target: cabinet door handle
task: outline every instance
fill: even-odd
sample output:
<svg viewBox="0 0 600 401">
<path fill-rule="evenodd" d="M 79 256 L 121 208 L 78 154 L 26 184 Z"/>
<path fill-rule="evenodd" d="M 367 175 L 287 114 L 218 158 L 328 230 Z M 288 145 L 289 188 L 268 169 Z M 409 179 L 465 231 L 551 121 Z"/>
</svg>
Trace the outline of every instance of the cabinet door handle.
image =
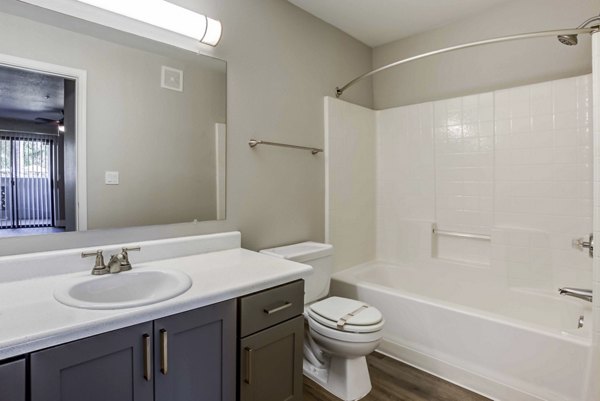
<svg viewBox="0 0 600 401">
<path fill-rule="evenodd" d="M 144 333 L 143 338 L 143 354 L 144 374 L 144 378 L 147 382 L 152 380 L 152 375 L 151 352 L 152 354 L 151 347 L 151 342 L 150 335 Z"/>
<path fill-rule="evenodd" d="M 168 375 L 168 334 L 166 329 L 160 329 L 160 345 L 161 361 L 161 365 L 160 370 L 163 375 Z"/>
<path fill-rule="evenodd" d="M 252 384 L 252 380 L 253 374 L 252 370 L 254 350 L 251 348 L 247 347 L 245 348 L 246 358 L 246 363 L 245 374 L 246 372 L 245 382 L 250 385 Z"/>
<path fill-rule="evenodd" d="M 292 303 L 286 301 L 284 304 L 278 307 L 276 307 L 272 309 L 264 309 L 264 313 L 271 315 L 284 310 L 292 306 Z"/>
</svg>

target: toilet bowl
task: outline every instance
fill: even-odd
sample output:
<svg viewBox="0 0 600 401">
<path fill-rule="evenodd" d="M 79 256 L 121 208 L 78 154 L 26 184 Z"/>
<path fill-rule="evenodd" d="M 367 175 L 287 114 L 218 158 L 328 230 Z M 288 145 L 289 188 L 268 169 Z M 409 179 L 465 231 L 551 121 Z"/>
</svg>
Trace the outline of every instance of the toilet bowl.
<svg viewBox="0 0 600 401">
<path fill-rule="evenodd" d="M 305 375 L 337 397 L 345 401 L 353 401 L 361 399 L 371 391 L 371 385 L 366 356 L 375 350 L 381 341 L 384 322 L 382 314 L 375 308 L 357 300 L 332 296 L 327 298 L 333 262 L 332 258 L 333 250 L 332 245 L 309 242 L 264 250 L 262 253 L 311 265 L 314 273 L 305 280 L 305 336 L 303 370 Z"/>
<path fill-rule="evenodd" d="M 369 374 L 365 356 L 374 351 L 380 343 L 382 336 L 381 332 L 384 322 L 382 315 L 377 309 L 358 301 L 339 297 L 329 297 L 307 306 L 305 310 L 305 317 L 308 324 L 308 340 L 311 345 L 305 353 L 304 373 L 330 392 L 343 400 L 358 400 L 370 393 L 371 387 Z M 315 364 L 312 358 L 306 358 L 306 354 L 310 351 L 320 353 L 320 357 L 316 358 L 320 363 Z"/>
</svg>

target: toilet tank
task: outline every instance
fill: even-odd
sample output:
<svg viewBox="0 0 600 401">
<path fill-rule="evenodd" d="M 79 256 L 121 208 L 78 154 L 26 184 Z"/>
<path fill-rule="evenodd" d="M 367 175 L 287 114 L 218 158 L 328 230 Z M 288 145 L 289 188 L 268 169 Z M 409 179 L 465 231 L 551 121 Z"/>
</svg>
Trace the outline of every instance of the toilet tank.
<svg viewBox="0 0 600 401">
<path fill-rule="evenodd" d="M 312 274 L 305 279 L 305 294 L 304 303 L 307 304 L 327 296 L 329 291 L 330 281 L 333 268 L 333 245 L 314 242 L 304 242 L 296 244 L 262 250 L 261 253 L 309 265 L 314 268 Z"/>
</svg>

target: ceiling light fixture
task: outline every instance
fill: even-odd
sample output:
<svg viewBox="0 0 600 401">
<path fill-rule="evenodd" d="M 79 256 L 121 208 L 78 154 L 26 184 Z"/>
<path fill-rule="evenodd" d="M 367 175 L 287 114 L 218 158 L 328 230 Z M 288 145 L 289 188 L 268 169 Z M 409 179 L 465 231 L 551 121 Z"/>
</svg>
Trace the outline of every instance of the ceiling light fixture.
<svg viewBox="0 0 600 401">
<path fill-rule="evenodd" d="M 196 40 L 200 42 L 215 47 L 219 42 L 222 35 L 222 26 L 221 22 L 164 0 L 28 0 L 18 0 L 23 2 L 82 19 L 108 26 L 138 35 L 127 26 L 119 25 L 115 26 L 114 21 L 101 16 L 95 8 L 134 20 Z M 154 37 L 147 36 L 156 40 L 163 41 Z"/>
<path fill-rule="evenodd" d="M 221 38 L 222 32 L 222 26 L 220 21 L 209 18 L 203 15 L 163 0 L 145 0 L 141 2 L 138 0 L 77 0 L 77 1 L 118 14 L 180 34 L 198 40 L 206 45 L 216 46 Z"/>
</svg>

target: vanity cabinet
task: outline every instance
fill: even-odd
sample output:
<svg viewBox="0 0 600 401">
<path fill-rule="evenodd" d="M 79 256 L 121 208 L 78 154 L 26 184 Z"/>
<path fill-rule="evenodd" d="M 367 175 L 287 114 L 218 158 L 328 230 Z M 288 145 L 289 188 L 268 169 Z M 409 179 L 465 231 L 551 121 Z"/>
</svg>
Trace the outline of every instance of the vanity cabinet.
<svg viewBox="0 0 600 401">
<path fill-rule="evenodd" d="M 0 401 L 26 401 L 26 362 L 24 358 L 10 362 L 0 363 Z"/>
<path fill-rule="evenodd" d="M 31 354 L 31 401 L 235 401 L 236 357 L 235 353 L 236 337 L 236 303 L 232 300 L 88 338 L 76 341 Z"/>
<path fill-rule="evenodd" d="M 240 339 L 239 344 L 239 382 L 240 401 L 303 401 L 302 389 L 303 381 L 302 372 L 304 320 L 302 316 L 304 293 L 304 282 L 300 280 L 295 282 L 244 297 L 239 300 Z"/>
<path fill-rule="evenodd" d="M 148 376 L 147 363 L 150 357 L 148 347 L 151 341 L 153 327 L 152 321 L 43 350 L 31 354 L 31 401 L 148 401 L 153 401 L 153 385 L 152 378 Z"/>
<path fill-rule="evenodd" d="M 303 317 L 304 281 L 299 280 L 294 282 L 235 299 L 105 333 L 35 352 L 21 358 L 0 363 L 0 401 L 236 401 L 302 401 L 302 353 L 304 322 Z"/>
<path fill-rule="evenodd" d="M 155 401 L 234 401 L 236 386 L 236 309 L 235 300 L 217 304 L 154 321 L 154 351 Z"/>
</svg>

